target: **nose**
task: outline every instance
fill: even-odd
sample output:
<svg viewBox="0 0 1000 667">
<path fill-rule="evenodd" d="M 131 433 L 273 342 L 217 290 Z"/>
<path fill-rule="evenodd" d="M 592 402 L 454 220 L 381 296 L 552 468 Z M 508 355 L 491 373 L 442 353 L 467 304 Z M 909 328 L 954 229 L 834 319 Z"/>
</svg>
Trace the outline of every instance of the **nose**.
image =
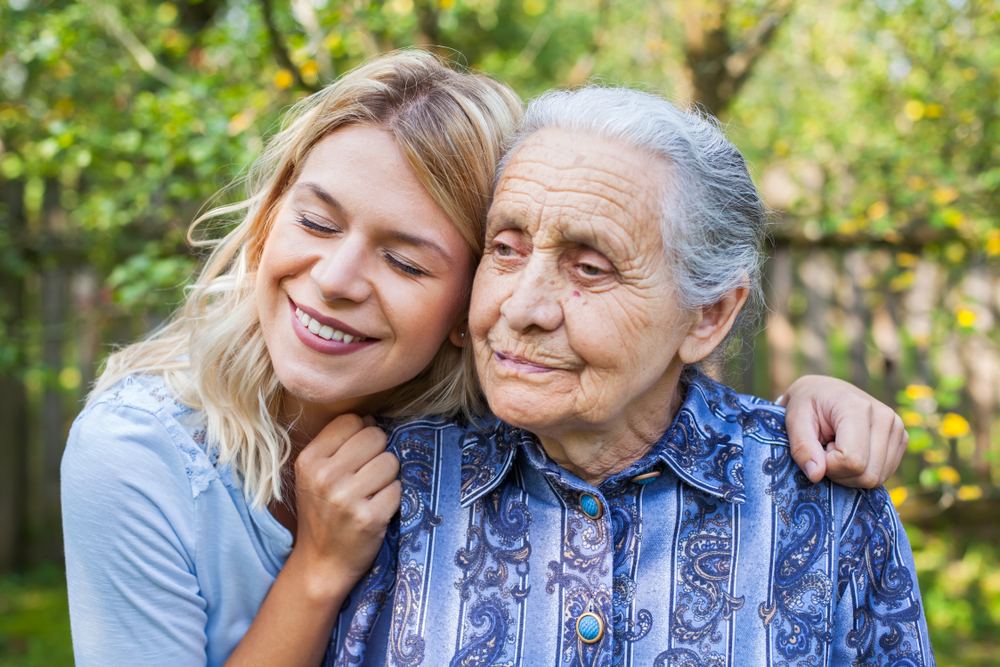
<svg viewBox="0 0 1000 667">
<path fill-rule="evenodd" d="M 371 293 L 372 287 L 370 276 L 371 265 L 362 237 L 348 234 L 330 247 L 313 266 L 310 276 L 324 301 L 331 302 L 343 299 L 358 303 L 365 301 Z"/>
<path fill-rule="evenodd" d="M 532 257 L 523 271 L 514 287 L 514 292 L 502 303 L 500 311 L 512 330 L 522 332 L 534 327 L 547 331 L 556 330 L 563 322 L 563 312 L 558 296 L 559 290 L 557 272 L 548 270 L 543 259 L 538 257 Z"/>
</svg>

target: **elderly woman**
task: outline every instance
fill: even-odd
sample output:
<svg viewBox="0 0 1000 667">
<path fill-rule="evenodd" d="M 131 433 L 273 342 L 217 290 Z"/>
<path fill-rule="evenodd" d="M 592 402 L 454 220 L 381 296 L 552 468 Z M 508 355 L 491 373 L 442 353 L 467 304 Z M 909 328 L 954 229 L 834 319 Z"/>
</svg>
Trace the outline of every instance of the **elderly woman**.
<svg viewBox="0 0 1000 667">
<path fill-rule="evenodd" d="M 782 408 L 735 392 L 709 379 L 697 368 L 732 332 L 746 306 L 757 307 L 765 211 L 741 155 L 712 122 L 644 92 L 591 88 L 548 94 L 530 105 L 522 131 L 505 161 L 487 222 L 486 250 L 475 280 L 469 323 L 478 375 L 497 424 L 480 430 L 434 420 L 412 423 L 390 435 L 402 463 L 403 509 L 373 570 L 339 620 L 330 660 L 343 664 L 438 665 L 648 665 L 680 667 L 772 665 L 933 664 L 912 558 L 903 529 L 884 489 L 859 490 L 807 479 L 792 462 Z"/>
</svg>

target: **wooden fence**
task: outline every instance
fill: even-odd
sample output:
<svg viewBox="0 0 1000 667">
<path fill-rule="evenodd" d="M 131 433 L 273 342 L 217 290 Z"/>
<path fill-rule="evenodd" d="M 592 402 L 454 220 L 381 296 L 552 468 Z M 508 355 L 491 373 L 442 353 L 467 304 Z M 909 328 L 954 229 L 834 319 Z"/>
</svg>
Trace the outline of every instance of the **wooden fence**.
<svg viewBox="0 0 1000 667">
<path fill-rule="evenodd" d="M 995 323 L 1000 315 L 1000 265 L 981 259 L 965 261 L 951 248 L 904 252 L 888 245 L 861 247 L 807 244 L 778 239 L 766 270 L 771 309 L 764 329 L 727 365 L 730 381 L 744 391 L 774 399 L 801 373 L 825 373 L 845 378 L 902 412 L 914 433 L 923 434 L 903 464 L 900 480 L 915 489 L 941 482 L 944 465 L 956 472 L 944 481 L 948 489 L 977 488 L 987 496 L 998 469 L 997 410 L 1000 399 L 1000 354 Z M 80 264 L 51 262 L 16 283 L 2 283 L 7 318 L 24 342 L 22 368 L 0 375 L 0 569 L 61 556 L 58 471 L 65 438 L 99 362 L 112 343 L 131 340 L 151 324 L 151 316 L 122 312 L 92 269 Z M 967 420 L 972 436 L 960 433 Z"/>
</svg>

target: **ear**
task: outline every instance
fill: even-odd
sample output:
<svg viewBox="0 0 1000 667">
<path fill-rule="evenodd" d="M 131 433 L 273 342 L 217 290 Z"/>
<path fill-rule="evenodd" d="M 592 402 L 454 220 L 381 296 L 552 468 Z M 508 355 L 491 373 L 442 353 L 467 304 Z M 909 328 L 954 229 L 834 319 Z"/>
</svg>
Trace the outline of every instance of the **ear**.
<svg viewBox="0 0 1000 667">
<path fill-rule="evenodd" d="M 695 311 L 694 320 L 678 351 L 678 355 L 685 364 L 692 364 L 702 360 L 716 348 L 730 331 L 737 316 L 747 299 L 749 292 L 747 286 L 740 286 L 730 291 L 720 300 L 714 304 Z"/>
<path fill-rule="evenodd" d="M 468 335 L 468 318 L 463 318 L 453 327 L 449 333 L 448 338 L 456 347 L 461 348 L 465 346 Z"/>
</svg>

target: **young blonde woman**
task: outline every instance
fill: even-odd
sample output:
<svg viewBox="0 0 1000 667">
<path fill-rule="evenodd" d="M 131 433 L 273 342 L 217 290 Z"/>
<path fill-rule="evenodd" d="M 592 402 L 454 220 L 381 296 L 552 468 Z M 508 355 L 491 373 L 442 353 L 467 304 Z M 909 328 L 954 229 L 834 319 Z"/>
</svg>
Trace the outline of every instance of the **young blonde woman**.
<svg viewBox="0 0 1000 667">
<path fill-rule="evenodd" d="M 371 415 L 393 418 L 474 411 L 476 392 L 463 385 L 463 350 L 471 279 L 482 250 L 483 224 L 492 192 L 495 164 L 520 114 L 519 100 L 508 88 L 488 78 L 454 71 L 429 54 L 409 51 L 375 59 L 297 106 L 251 171 L 247 201 L 215 211 L 211 217 L 241 214 L 240 222 L 218 243 L 184 305 L 165 328 L 113 355 L 70 435 L 62 470 L 66 561 L 75 657 L 77 665 L 319 665 L 337 613 L 354 585 L 375 561 L 387 524 L 400 505 L 399 469 Z M 804 378 L 790 388 L 789 428 L 801 443 L 795 457 L 817 480 L 825 472 L 870 487 L 896 468 L 905 444 L 894 413 L 848 385 L 824 378 Z M 825 453 L 817 438 L 830 439 L 841 435 Z M 862 409 L 865 420 L 844 421 Z"/>
</svg>

